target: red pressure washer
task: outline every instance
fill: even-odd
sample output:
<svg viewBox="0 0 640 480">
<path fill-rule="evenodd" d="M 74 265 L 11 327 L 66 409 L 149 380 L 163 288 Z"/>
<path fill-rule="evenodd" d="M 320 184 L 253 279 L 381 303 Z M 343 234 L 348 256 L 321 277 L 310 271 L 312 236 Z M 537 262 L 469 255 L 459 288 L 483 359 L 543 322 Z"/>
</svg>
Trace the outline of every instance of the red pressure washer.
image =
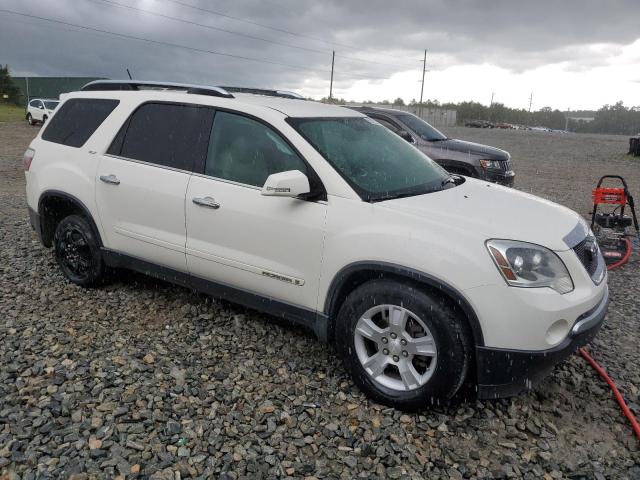
<svg viewBox="0 0 640 480">
<path fill-rule="evenodd" d="M 630 193 L 626 182 L 623 177 L 616 175 L 606 175 L 601 177 L 592 193 L 593 207 L 591 227 L 597 239 L 608 269 L 616 268 L 627 262 L 631 254 L 632 244 L 630 239 L 634 237 L 630 230 L 631 225 L 635 227 L 635 242 L 640 238 L 640 232 L 633 198 Z M 602 187 L 604 179 L 617 179 L 623 187 Z M 616 205 L 613 211 L 602 213 L 598 212 L 598 206 L 603 204 Z M 625 209 L 628 205 L 632 217 L 625 216 Z"/>
<path fill-rule="evenodd" d="M 609 271 L 626 263 L 631 255 L 632 243 L 630 239 L 633 239 L 637 248 L 640 237 L 640 232 L 633 199 L 629 192 L 626 182 L 620 175 L 606 175 L 601 177 L 592 193 L 594 205 L 592 215 L 591 227 L 596 237 Z M 610 387 L 624 415 L 629 421 L 636 436 L 640 439 L 640 424 L 627 404 L 614 382 L 600 365 L 589 354 L 584 346 L 578 350 L 582 356 L 598 373 Z M 604 179 L 618 179 L 622 184 L 623 188 L 617 187 L 601 187 Z M 617 205 L 612 212 L 598 213 L 596 208 L 602 204 Z M 628 206 L 633 218 L 624 215 L 624 210 Z M 635 237 L 630 232 L 630 228 L 633 223 L 636 233 Z"/>
</svg>

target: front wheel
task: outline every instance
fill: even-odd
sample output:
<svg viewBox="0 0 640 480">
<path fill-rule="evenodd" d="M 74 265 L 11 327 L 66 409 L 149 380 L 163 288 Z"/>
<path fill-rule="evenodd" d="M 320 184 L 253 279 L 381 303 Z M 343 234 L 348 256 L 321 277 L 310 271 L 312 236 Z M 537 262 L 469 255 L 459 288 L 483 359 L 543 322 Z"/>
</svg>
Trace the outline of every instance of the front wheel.
<svg viewBox="0 0 640 480">
<path fill-rule="evenodd" d="M 347 297 L 338 314 L 335 336 L 337 349 L 347 369 L 360 389 L 375 401 L 403 410 L 413 411 L 446 402 L 454 396 L 464 381 L 471 362 L 469 336 L 455 311 L 443 298 L 427 293 L 412 283 L 404 283 L 388 280 L 375 280 L 358 287 Z"/>
<path fill-rule="evenodd" d="M 89 223 L 84 217 L 77 215 L 66 216 L 57 226 L 54 235 L 54 244 L 56 260 L 65 277 L 75 284 L 85 287 L 91 287 L 99 285 L 102 281 L 105 269 L 97 240 Z"/>
<path fill-rule="evenodd" d="M 28 124 L 32 126 L 35 125 L 35 122 L 31 114 L 29 113 L 28 113 L 26 118 L 28 122 Z"/>
</svg>

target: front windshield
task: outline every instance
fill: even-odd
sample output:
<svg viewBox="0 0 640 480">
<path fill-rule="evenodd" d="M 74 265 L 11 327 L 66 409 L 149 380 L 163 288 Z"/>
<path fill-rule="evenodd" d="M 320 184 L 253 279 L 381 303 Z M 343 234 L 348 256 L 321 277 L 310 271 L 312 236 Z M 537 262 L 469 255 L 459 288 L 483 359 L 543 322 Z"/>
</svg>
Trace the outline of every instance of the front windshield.
<svg viewBox="0 0 640 480">
<path fill-rule="evenodd" d="M 59 102 L 57 101 L 44 101 L 44 102 L 46 109 L 51 110 L 53 110 L 58 106 Z"/>
<path fill-rule="evenodd" d="M 291 119 L 291 123 L 320 154 L 342 175 L 365 201 L 375 201 L 427 193 L 442 189 L 449 177 L 446 171 L 403 139 L 370 118 L 364 117 L 346 117 L 342 118 L 313 118 Z"/>
<path fill-rule="evenodd" d="M 402 122 L 407 126 L 421 138 L 426 141 L 436 141 L 447 140 L 446 136 L 420 118 L 411 114 L 403 114 L 397 116 L 398 120 Z"/>
</svg>

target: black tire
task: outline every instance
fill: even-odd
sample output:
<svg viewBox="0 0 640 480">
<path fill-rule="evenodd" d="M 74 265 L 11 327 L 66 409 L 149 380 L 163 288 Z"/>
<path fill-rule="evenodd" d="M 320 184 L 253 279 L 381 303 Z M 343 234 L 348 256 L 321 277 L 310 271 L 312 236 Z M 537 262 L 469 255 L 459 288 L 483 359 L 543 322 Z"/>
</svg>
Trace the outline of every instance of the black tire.
<svg viewBox="0 0 640 480">
<path fill-rule="evenodd" d="M 46 115 L 43 116 L 42 125 L 44 126 L 47 120 L 48 120 L 48 116 Z"/>
<path fill-rule="evenodd" d="M 379 403 L 407 411 L 421 410 L 433 405 L 442 405 L 448 403 L 460 388 L 464 382 L 471 364 L 471 346 L 470 337 L 455 310 L 442 298 L 423 290 L 416 284 L 382 279 L 367 282 L 350 293 L 342 305 L 337 317 L 335 335 L 337 351 L 357 386 L 368 396 Z M 363 313 L 376 306 L 385 304 L 398 305 L 410 310 L 424 322 L 430 331 L 436 346 L 438 354 L 435 369 L 425 384 L 412 390 L 402 391 L 390 388 L 379 383 L 366 371 L 357 355 L 354 337 L 356 325 Z"/>
<path fill-rule="evenodd" d="M 61 220 L 57 226 L 54 235 L 54 246 L 56 261 L 66 278 L 77 285 L 84 287 L 94 287 L 103 283 L 105 268 L 97 239 L 87 219 L 79 215 L 70 215 Z"/>
<path fill-rule="evenodd" d="M 35 125 L 35 121 L 34 121 L 32 116 L 29 112 L 26 117 L 26 121 L 27 120 L 29 125 L 33 126 Z"/>
</svg>

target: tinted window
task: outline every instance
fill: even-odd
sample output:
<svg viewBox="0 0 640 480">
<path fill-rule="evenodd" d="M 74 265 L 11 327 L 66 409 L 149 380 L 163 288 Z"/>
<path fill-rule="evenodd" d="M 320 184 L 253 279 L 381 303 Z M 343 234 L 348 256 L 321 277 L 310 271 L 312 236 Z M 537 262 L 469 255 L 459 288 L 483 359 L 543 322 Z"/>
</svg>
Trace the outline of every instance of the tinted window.
<svg viewBox="0 0 640 480">
<path fill-rule="evenodd" d="M 404 196 L 424 194 L 442 189 L 449 176 L 445 170 L 404 140 L 370 118 L 312 118 L 290 119 L 289 121 L 309 142 L 352 186 L 366 201 L 375 201 Z"/>
<path fill-rule="evenodd" d="M 403 114 L 396 117 L 424 140 L 429 141 L 438 141 L 445 140 L 448 138 L 439 131 L 420 118 L 411 114 Z"/>
<path fill-rule="evenodd" d="M 116 137 L 108 153 L 170 167 L 190 171 L 199 166 L 204 159 L 210 132 L 213 113 L 211 108 L 192 105 L 184 105 L 153 103 L 148 103 L 141 106 L 135 111 Z"/>
<path fill-rule="evenodd" d="M 376 117 L 372 116 L 372 118 L 376 120 L 379 123 L 393 132 L 397 134 L 400 132 L 400 128 L 399 128 L 394 124 L 387 120 L 381 117 Z"/>
<path fill-rule="evenodd" d="M 50 121 L 42 134 L 42 139 L 53 142 L 73 147 L 81 147 L 91 136 L 118 104 L 119 100 L 95 99 L 71 99 L 64 103 Z"/>
<path fill-rule="evenodd" d="M 33 100 L 30 102 L 30 106 L 35 107 L 37 107 L 38 106 L 40 102 L 37 100 Z"/>
<path fill-rule="evenodd" d="M 307 174 L 306 165 L 278 133 L 261 123 L 243 116 L 224 112 L 216 113 L 205 170 L 206 175 L 250 185 L 262 187 L 270 174 L 293 170 L 298 170 Z"/>
</svg>

